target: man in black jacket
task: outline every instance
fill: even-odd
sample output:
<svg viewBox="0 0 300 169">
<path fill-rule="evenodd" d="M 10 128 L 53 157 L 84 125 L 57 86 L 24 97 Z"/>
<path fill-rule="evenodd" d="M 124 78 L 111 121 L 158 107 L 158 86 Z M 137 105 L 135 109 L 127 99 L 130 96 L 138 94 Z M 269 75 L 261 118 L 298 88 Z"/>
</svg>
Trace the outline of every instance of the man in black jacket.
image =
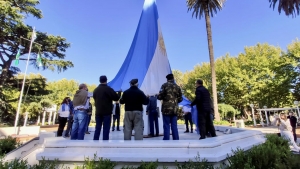
<svg viewBox="0 0 300 169">
<path fill-rule="evenodd" d="M 121 92 L 116 93 L 112 88 L 107 85 L 107 77 L 105 76 L 100 76 L 100 85 L 95 89 L 93 93 L 93 97 L 95 102 L 96 112 L 95 121 L 96 119 L 96 124 L 94 136 L 94 140 L 99 140 L 101 129 L 103 124 L 103 140 L 109 140 L 109 135 L 111 123 L 111 117 L 112 113 L 113 105 L 112 101 L 118 101 L 120 97 L 121 93 Z"/>
<path fill-rule="evenodd" d="M 292 127 L 292 131 L 294 139 L 294 140 L 297 144 L 296 128 L 297 128 L 297 119 L 293 114 L 293 112 L 289 112 L 289 116 L 287 117 L 290 121 L 291 127 Z"/>
<path fill-rule="evenodd" d="M 199 79 L 199 80 L 196 81 L 196 89 L 195 93 L 196 97 L 194 101 L 193 101 L 191 105 L 195 105 L 197 106 L 198 116 L 198 125 L 200 129 L 200 139 L 205 139 L 207 131 L 211 134 L 212 137 L 216 137 L 215 129 L 213 125 L 213 123 L 210 119 L 211 108 L 210 99 L 210 94 L 208 90 L 203 86 L 203 81 Z"/>
<path fill-rule="evenodd" d="M 131 140 L 132 130 L 136 131 L 135 132 L 135 140 L 143 140 L 143 130 L 144 126 L 143 115 L 143 105 L 147 105 L 149 101 L 149 100 L 143 92 L 138 87 L 138 79 L 132 79 L 130 82 L 131 87 L 123 93 L 121 100 L 120 98 L 120 103 L 125 105 L 124 129 L 124 140 Z"/>
</svg>

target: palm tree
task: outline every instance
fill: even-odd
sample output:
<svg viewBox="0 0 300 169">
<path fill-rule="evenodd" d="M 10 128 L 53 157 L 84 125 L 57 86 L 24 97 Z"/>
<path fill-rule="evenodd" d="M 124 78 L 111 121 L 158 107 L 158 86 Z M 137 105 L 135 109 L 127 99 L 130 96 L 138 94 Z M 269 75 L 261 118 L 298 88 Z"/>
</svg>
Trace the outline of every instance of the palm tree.
<svg viewBox="0 0 300 169">
<path fill-rule="evenodd" d="M 287 16 L 292 15 L 293 17 L 297 15 L 299 15 L 300 9 L 300 0 L 269 0 L 270 4 L 270 7 L 274 7 L 272 8 L 274 9 L 277 2 L 278 2 L 278 11 L 280 15 L 281 11 L 282 10 L 283 10 Z"/>
<path fill-rule="evenodd" d="M 215 67 L 214 60 L 214 56 L 212 40 L 212 35 L 210 17 L 213 17 L 213 14 L 222 9 L 223 5 L 223 3 L 227 0 L 187 0 L 187 3 L 188 11 L 192 11 L 192 16 L 196 16 L 195 17 L 200 19 L 203 15 L 205 16 L 207 35 L 208 45 L 210 62 L 211 70 L 212 86 L 213 100 L 215 115 L 216 120 L 218 121 L 220 120 L 220 116 L 218 110 L 217 94 L 216 81 Z"/>
</svg>

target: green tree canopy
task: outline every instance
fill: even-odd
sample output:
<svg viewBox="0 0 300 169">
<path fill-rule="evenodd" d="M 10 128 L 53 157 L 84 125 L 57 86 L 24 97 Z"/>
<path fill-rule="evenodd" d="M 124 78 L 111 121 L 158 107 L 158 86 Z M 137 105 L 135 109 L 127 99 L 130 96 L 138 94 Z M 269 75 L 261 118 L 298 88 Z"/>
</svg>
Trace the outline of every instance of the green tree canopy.
<svg viewBox="0 0 300 169">
<path fill-rule="evenodd" d="M 268 107 L 278 107 L 293 106 L 294 95 L 299 101 L 299 84 L 300 80 L 299 75 L 300 71 L 299 67 L 300 59 L 300 41 L 295 41 L 288 46 L 288 50 L 284 51 L 278 47 L 272 46 L 268 44 L 258 44 L 254 46 L 246 47 L 243 53 L 241 53 L 237 56 L 231 56 L 228 54 L 216 60 L 216 68 L 218 95 L 218 102 L 230 105 L 237 109 L 242 111 L 251 103 L 256 105 L 256 107 L 262 107 L 266 105 Z M 182 75 L 184 93 L 189 99 L 193 99 L 195 89 L 194 84 L 196 79 L 202 79 L 204 82 L 204 86 L 208 86 L 208 88 L 211 92 L 211 82 L 209 64 L 207 63 L 201 63 L 203 64 L 196 65 L 192 71 L 187 72 Z"/>
<path fill-rule="evenodd" d="M 20 48 L 20 61 L 25 61 L 28 59 L 24 55 L 28 54 L 30 43 L 27 39 L 31 39 L 33 29 L 31 26 L 24 24 L 24 19 L 29 16 L 34 17 L 38 19 L 42 19 L 42 12 L 35 7 L 39 4 L 39 0 L 2 0 L 0 3 L 0 105 L 0 109 L 2 112 L 7 110 L 11 106 L 7 103 L 6 98 L 3 93 L 4 89 L 3 87 L 7 86 L 7 82 L 13 78 L 20 70 L 18 67 L 12 65 Z M 40 53 L 42 57 L 42 69 L 48 69 L 59 72 L 67 69 L 73 67 L 73 62 L 63 60 L 66 58 L 65 52 L 70 46 L 66 39 L 60 36 L 51 35 L 41 31 L 36 31 L 37 37 L 33 44 L 30 59 L 31 65 L 36 68 L 40 69 L 36 64 L 37 54 Z"/>
</svg>

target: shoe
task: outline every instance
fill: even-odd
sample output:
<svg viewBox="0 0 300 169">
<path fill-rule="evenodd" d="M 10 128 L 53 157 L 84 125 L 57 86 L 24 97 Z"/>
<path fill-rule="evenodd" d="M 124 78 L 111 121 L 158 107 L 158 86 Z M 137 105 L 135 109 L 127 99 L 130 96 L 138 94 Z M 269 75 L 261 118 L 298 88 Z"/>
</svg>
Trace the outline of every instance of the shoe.
<svg viewBox="0 0 300 169">
<path fill-rule="evenodd" d="M 71 136 L 70 135 L 66 135 L 63 137 L 67 138 Z"/>
<path fill-rule="evenodd" d="M 154 135 L 150 134 L 149 133 L 148 137 L 154 137 Z"/>
<path fill-rule="evenodd" d="M 90 134 L 90 132 L 86 131 L 85 134 Z"/>
<path fill-rule="evenodd" d="M 200 137 L 199 140 L 205 139 L 205 137 Z"/>
<path fill-rule="evenodd" d="M 111 130 L 114 131 L 114 129 Z"/>
<path fill-rule="evenodd" d="M 117 129 L 117 131 L 122 131 L 118 129 Z"/>
<path fill-rule="evenodd" d="M 189 131 L 185 131 L 184 133 L 189 133 Z"/>
<path fill-rule="evenodd" d="M 193 133 L 193 130 L 191 130 L 191 133 Z"/>
</svg>

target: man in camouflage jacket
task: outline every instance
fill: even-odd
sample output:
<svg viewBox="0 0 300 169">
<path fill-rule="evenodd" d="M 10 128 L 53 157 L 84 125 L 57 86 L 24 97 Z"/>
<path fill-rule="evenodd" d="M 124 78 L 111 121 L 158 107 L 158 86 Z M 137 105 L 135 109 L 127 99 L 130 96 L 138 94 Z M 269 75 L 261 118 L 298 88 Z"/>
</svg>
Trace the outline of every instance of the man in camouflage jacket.
<svg viewBox="0 0 300 169">
<path fill-rule="evenodd" d="M 179 136 L 178 132 L 177 123 L 178 103 L 180 103 L 183 99 L 182 100 L 182 95 L 180 87 L 176 84 L 175 83 L 173 74 L 170 74 L 166 76 L 167 80 L 167 82 L 162 85 L 157 99 L 162 101 L 162 110 L 163 120 L 164 136 L 163 140 L 169 140 L 170 138 L 170 125 L 171 123 L 171 127 L 173 140 L 179 140 Z"/>
</svg>

